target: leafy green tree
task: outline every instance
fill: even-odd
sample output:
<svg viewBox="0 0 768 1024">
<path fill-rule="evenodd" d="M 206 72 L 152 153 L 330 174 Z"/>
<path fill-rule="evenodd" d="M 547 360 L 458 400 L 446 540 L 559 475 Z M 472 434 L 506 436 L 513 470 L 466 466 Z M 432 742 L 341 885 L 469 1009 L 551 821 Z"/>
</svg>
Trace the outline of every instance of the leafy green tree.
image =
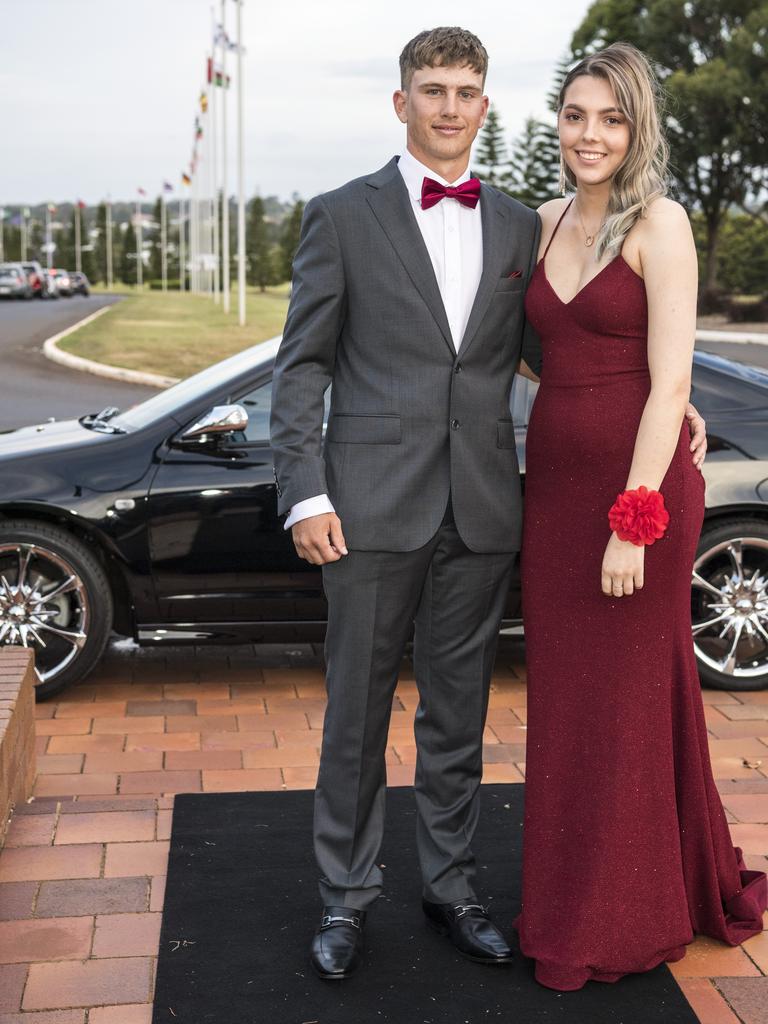
<svg viewBox="0 0 768 1024">
<path fill-rule="evenodd" d="M 484 125 L 479 137 L 477 149 L 473 163 L 477 165 L 476 175 L 493 187 L 502 188 L 505 176 L 504 171 L 504 166 L 506 162 L 506 144 L 504 140 L 504 131 L 496 108 L 491 105 Z"/>
<path fill-rule="evenodd" d="M 279 242 L 279 276 L 281 281 L 290 281 L 292 277 L 293 260 L 300 241 L 301 224 L 305 205 L 304 201 L 297 196 L 294 196 L 294 201 L 290 211 L 283 221 Z"/>
<path fill-rule="evenodd" d="M 521 134 L 514 140 L 509 168 L 504 183 L 508 192 L 529 207 L 536 208 L 546 201 L 558 196 L 559 168 L 559 143 L 555 129 L 543 122 L 529 116 Z"/>
<path fill-rule="evenodd" d="M 710 297 L 718 291 L 718 250 L 727 211 L 760 195 L 766 184 L 766 150 L 768 130 L 765 114 L 768 103 L 768 48 L 766 44 L 768 5 L 764 0 L 653 0 L 595 0 L 573 38 L 572 49 L 578 57 L 614 41 L 629 39 L 648 55 L 657 67 L 670 101 L 665 120 L 672 150 L 671 167 L 681 201 L 702 211 L 705 227 L 703 292 Z"/>
<path fill-rule="evenodd" d="M 137 241 L 135 229 L 130 219 L 122 235 L 119 256 L 116 263 L 117 271 L 117 276 L 124 284 L 136 284 L 137 280 L 136 247 Z"/>
<path fill-rule="evenodd" d="M 248 208 L 248 221 L 246 229 L 246 249 L 247 267 L 246 276 L 248 283 L 258 285 L 261 291 L 265 291 L 267 286 L 276 283 L 275 267 L 269 230 L 264 215 L 264 201 L 259 195 L 250 201 Z"/>
</svg>

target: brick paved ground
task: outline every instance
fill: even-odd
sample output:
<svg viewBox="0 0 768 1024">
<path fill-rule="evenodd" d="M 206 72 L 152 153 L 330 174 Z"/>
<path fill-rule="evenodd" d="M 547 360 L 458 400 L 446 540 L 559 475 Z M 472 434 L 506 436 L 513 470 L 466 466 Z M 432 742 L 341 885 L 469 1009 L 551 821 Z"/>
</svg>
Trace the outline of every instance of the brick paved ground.
<svg viewBox="0 0 768 1024">
<path fill-rule="evenodd" d="M 149 1024 L 174 793 L 312 787 L 317 769 L 324 700 L 322 672 L 313 648 L 223 649 L 166 653 L 111 649 L 99 672 L 55 701 L 37 705 L 38 774 L 33 802 L 18 809 L 0 857 L 0 1024 Z M 705 695 L 714 768 L 736 840 L 752 867 L 768 867 L 768 692 L 738 695 L 708 690 Z M 768 931 L 736 949 L 699 939 L 673 970 L 702 1024 L 768 1024 Z M 486 782 L 519 782 L 525 777 L 525 676 L 518 650 L 509 646 L 498 657 L 485 740 Z M 407 663 L 398 687 L 387 754 L 391 784 L 411 783 L 416 756 L 411 725 L 417 695 Z"/>
</svg>

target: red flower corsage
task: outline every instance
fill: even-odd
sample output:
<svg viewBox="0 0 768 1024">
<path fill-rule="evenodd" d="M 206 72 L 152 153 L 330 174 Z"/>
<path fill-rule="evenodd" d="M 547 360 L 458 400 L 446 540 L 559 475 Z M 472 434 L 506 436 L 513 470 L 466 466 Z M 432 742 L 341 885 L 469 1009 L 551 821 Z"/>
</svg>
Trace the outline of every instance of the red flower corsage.
<svg viewBox="0 0 768 1024">
<path fill-rule="evenodd" d="M 670 518 L 665 506 L 662 494 L 654 490 L 648 490 L 644 485 L 635 490 L 627 490 L 618 495 L 616 500 L 609 512 L 609 524 L 620 540 L 629 541 L 638 546 L 649 545 L 664 535 Z"/>
</svg>

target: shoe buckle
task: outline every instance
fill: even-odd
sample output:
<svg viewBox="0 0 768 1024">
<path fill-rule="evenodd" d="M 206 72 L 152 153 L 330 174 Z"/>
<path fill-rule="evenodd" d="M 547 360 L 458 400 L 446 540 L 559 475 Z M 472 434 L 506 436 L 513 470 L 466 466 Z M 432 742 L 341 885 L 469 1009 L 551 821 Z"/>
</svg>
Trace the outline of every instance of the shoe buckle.
<svg viewBox="0 0 768 1024">
<path fill-rule="evenodd" d="M 454 908 L 454 912 L 457 919 L 461 918 L 472 910 L 476 909 L 480 911 L 484 914 L 486 913 L 484 906 L 477 904 L 469 904 L 467 905 L 459 905 Z"/>
<path fill-rule="evenodd" d="M 323 915 L 321 922 L 321 928 L 326 928 L 336 922 L 347 923 L 359 930 L 360 926 L 360 920 L 356 917 L 350 917 Z"/>
</svg>

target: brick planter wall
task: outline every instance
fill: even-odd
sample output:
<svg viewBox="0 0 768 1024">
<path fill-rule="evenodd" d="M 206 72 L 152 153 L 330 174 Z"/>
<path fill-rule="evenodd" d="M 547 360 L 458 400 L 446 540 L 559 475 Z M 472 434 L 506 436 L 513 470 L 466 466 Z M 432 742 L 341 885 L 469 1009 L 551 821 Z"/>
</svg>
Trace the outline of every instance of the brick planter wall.
<svg viewBox="0 0 768 1024">
<path fill-rule="evenodd" d="M 32 652 L 22 647 L 0 647 L 0 847 L 3 843 L 11 810 L 16 804 L 24 801 L 31 795 L 35 776 L 34 665 Z"/>
</svg>

